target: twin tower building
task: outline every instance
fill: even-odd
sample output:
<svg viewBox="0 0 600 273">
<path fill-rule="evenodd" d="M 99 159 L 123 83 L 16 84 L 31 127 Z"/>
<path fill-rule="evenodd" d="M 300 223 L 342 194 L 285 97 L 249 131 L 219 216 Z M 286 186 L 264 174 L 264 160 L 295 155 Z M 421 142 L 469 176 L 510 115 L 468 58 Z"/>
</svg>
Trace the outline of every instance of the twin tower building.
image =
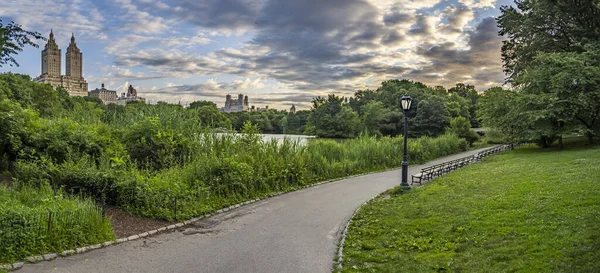
<svg viewBox="0 0 600 273">
<path fill-rule="evenodd" d="M 79 48 L 77 46 L 73 34 L 66 53 L 66 75 L 61 75 L 61 67 L 62 61 L 61 56 L 61 52 L 54 38 L 54 35 L 51 29 L 48 41 L 42 53 L 42 63 L 41 61 L 42 72 L 40 76 L 34 79 L 34 81 L 42 83 L 47 83 L 55 87 L 61 86 L 72 96 L 88 96 L 88 85 L 83 77 L 82 68 L 82 54 Z"/>
</svg>

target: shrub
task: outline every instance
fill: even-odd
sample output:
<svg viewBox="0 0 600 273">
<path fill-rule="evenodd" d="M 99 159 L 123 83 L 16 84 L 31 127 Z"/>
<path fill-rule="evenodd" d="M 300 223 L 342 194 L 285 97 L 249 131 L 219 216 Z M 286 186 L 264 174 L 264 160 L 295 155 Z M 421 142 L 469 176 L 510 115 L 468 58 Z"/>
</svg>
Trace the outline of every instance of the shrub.
<svg viewBox="0 0 600 273">
<path fill-rule="evenodd" d="M 147 118 L 136 124 L 125 132 L 123 142 L 132 160 L 136 162 L 140 168 L 146 167 L 152 170 L 158 170 L 183 163 L 185 158 L 192 152 L 192 141 L 188 138 L 170 129 L 165 129 L 160 126 L 160 120 L 156 118 Z"/>
<path fill-rule="evenodd" d="M 114 238 L 109 222 L 102 214 L 101 210 L 91 201 L 68 197 L 61 192 L 56 196 L 50 187 L 46 186 L 39 188 L 34 188 L 22 186 L 17 189 L 9 189 L 0 185 L 0 239 L 0 264 L 23 260 L 27 256 L 39 255 L 53 252 L 57 252 L 82 246 L 100 243 Z"/>
</svg>

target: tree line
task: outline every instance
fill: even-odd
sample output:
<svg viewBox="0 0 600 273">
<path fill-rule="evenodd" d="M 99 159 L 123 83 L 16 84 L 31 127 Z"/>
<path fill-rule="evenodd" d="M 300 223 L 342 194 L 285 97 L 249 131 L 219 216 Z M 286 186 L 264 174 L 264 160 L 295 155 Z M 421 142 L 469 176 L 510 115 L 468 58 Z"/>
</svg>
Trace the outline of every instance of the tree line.
<svg viewBox="0 0 600 273">
<path fill-rule="evenodd" d="M 215 128 L 229 128 L 237 131 L 248 121 L 256 125 L 263 133 L 288 134 L 304 134 L 327 138 L 352 138 L 362 134 L 381 136 L 396 136 L 402 134 L 404 113 L 400 105 L 400 98 L 404 95 L 411 95 L 414 104 L 408 113 L 410 137 L 437 136 L 449 130 L 457 133 L 471 142 L 476 141 L 478 137 L 470 127 L 480 127 L 476 114 L 479 95 L 474 86 L 461 83 L 447 90 L 442 86 L 430 87 L 422 83 L 408 80 L 391 80 L 382 83 L 379 88 L 372 90 L 361 90 L 349 97 L 343 97 L 333 94 L 323 97 L 319 96 L 313 99 L 311 109 L 298 111 L 294 113 L 272 109 L 260 112 L 219 113 L 215 103 L 204 101 L 197 101 L 190 104 L 189 108 L 198 110 L 201 114 L 200 118 L 207 126 Z"/>
</svg>

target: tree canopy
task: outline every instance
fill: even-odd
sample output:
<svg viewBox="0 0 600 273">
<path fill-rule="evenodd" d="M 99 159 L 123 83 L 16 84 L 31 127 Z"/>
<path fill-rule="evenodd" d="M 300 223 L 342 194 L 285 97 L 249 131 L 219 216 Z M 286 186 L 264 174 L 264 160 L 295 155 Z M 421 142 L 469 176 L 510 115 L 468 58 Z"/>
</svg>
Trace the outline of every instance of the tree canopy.
<svg viewBox="0 0 600 273">
<path fill-rule="evenodd" d="M 586 133 L 591 144 L 600 131 L 600 43 L 600 9 L 597 1 L 587 0 L 515 0 L 516 7 L 501 7 L 502 14 L 498 19 L 498 24 L 501 29 L 500 34 L 509 38 L 503 43 L 502 52 L 505 70 L 513 87 L 512 91 L 497 89 L 489 89 L 480 100 L 479 109 L 480 118 L 486 126 L 502 130 L 513 140 L 536 141 L 545 147 L 550 146 L 556 138 L 562 147 L 562 135 L 577 132 Z"/>
<path fill-rule="evenodd" d="M 1 18 L 0 21 L 0 67 L 7 64 L 11 66 L 20 66 L 13 57 L 22 51 L 25 46 L 29 45 L 37 48 L 39 46 L 33 41 L 38 39 L 45 40 L 40 33 L 31 31 L 23 30 L 21 26 L 12 22 L 4 25 Z"/>
</svg>

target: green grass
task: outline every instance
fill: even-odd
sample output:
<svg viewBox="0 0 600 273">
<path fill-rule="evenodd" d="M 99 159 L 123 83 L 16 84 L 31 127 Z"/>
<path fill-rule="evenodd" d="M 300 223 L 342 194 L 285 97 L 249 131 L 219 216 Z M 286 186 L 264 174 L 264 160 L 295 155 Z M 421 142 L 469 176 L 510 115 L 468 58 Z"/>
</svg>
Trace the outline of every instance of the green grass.
<svg viewBox="0 0 600 273">
<path fill-rule="evenodd" d="M 43 187 L 39 189 L 28 188 L 14 189 L 0 185 L 0 264 L 22 261 L 25 257 L 53 253 L 59 253 L 67 249 L 96 244 L 115 239 L 109 221 L 102 214 L 96 204 L 92 201 L 66 196 L 60 190 L 56 196 L 50 187 Z"/>
<path fill-rule="evenodd" d="M 561 151 L 525 147 L 496 155 L 439 178 L 424 186 L 390 198 L 378 198 L 362 208 L 351 224 L 344 248 L 343 272 L 436 272 L 440 271 L 459 272 L 599 272 L 600 268 L 600 148 L 579 148 Z"/>
</svg>

